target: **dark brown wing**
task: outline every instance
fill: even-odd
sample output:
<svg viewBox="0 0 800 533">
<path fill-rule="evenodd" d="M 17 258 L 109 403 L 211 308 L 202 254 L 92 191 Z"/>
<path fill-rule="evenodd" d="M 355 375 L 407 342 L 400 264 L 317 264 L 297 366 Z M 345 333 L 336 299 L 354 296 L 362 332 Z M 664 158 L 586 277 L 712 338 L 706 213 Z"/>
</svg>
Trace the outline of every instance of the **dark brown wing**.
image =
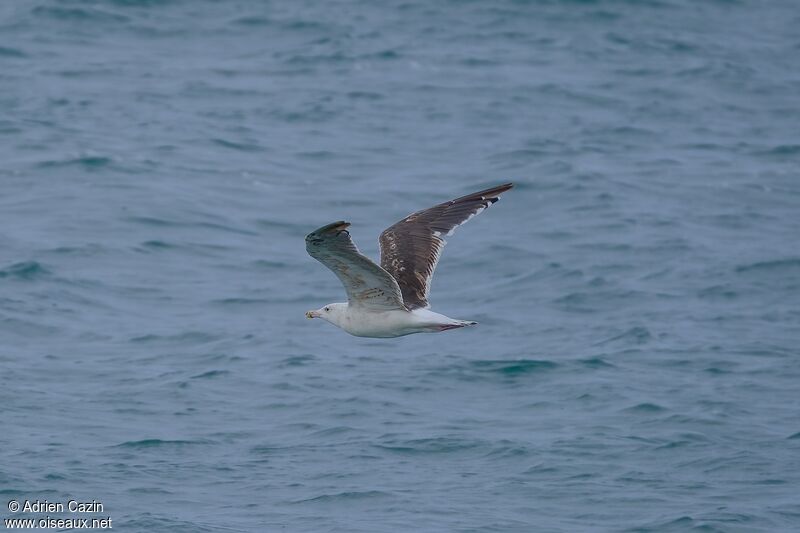
<svg viewBox="0 0 800 533">
<path fill-rule="evenodd" d="M 512 188 L 514 184 L 509 183 L 461 197 L 412 214 L 385 230 L 380 236 L 381 258 L 381 267 L 393 276 L 399 284 L 406 307 L 411 309 L 429 306 L 428 297 L 432 277 L 442 249 L 446 242 L 443 237 L 451 235 L 456 228 L 497 201 L 502 193 Z"/>
<path fill-rule="evenodd" d="M 361 254 L 351 239 L 349 232 L 345 229 L 351 224 L 339 221 L 320 228 L 306 236 L 306 249 L 311 256 L 333 271 L 345 287 L 350 305 L 381 311 L 396 309 L 404 309 L 401 293 L 396 280 L 388 273 L 368 258 Z"/>
</svg>

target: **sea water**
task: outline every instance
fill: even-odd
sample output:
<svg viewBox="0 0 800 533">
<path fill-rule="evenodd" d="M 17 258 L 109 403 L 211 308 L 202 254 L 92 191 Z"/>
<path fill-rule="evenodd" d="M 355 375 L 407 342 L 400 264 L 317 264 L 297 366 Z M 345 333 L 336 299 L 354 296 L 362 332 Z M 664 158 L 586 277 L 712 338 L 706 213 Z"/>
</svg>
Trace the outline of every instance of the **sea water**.
<svg viewBox="0 0 800 533">
<path fill-rule="evenodd" d="M 792 0 L 335 1 L 37 0 L 0 5 L 0 514 L 1 518 L 110 519 L 113 530 L 146 532 L 291 531 L 383 532 L 800 531 L 800 7 Z M 336 277 L 305 253 L 303 236 L 326 223 L 345 219 L 360 250 L 377 259 L 379 232 L 414 210 L 510 180 L 517 187 L 450 237 L 432 283 L 432 310 L 481 324 L 474 328 L 394 339 L 360 339 L 303 314 L 346 297 Z M 11 502 L 61 504 L 64 512 L 13 511 Z M 69 501 L 102 505 L 74 513 Z"/>
</svg>

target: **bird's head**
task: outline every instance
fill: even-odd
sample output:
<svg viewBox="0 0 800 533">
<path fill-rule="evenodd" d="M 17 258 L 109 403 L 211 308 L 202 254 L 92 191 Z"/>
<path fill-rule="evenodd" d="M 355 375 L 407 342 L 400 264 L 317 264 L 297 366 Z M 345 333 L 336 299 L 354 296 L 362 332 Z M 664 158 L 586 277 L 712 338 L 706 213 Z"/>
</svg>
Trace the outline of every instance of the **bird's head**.
<svg viewBox="0 0 800 533">
<path fill-rule="evenodd" d="M 306 317 L 310 319 L 316 318 L 320 318 L 336 325 L 338 325 L 340 320 L 342 317 L 347 306 L 347 303 L 332 303 L 316 310 L 311 310 L 306 312 Z"/>
</svg>

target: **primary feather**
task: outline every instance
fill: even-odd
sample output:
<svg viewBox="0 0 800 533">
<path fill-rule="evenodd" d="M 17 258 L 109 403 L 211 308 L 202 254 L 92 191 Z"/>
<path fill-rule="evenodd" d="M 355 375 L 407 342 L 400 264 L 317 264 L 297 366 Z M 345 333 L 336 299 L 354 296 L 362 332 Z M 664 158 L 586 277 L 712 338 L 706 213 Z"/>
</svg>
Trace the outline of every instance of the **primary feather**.
<svg viewBox="0 0 800 533">
<path fill-rule="evenodd" d="M 381 267 L 389 273 L 398 281 L 406 307 L 410 309 L 429 307 L 428 297 L 433 274 L 438 262 L 442 249 L 446 243 L 444 237 L 452 234 L 456 228 L 497 201 L 500 194 L 512 188 L 512 183 L 502 185 L 467 195 L 411 214 L 387 229 L 380 235 Z"/>
</svg>

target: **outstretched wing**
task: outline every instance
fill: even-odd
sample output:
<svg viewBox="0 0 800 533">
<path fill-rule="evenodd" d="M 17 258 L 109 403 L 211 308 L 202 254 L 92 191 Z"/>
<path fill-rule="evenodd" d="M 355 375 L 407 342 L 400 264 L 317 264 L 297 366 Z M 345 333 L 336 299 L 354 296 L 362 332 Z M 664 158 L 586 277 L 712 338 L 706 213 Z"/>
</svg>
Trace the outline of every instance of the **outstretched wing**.
<svg viewBox="0 0 800 533">
<path fill-rule="evenodd" d="M 306 251 L 314 258 L 333 271 L 345 287 L 350 305 L 362 307 L 380 311 L 404 308 L 401 291 L 395 279 L 381 267 L 359 252 L 346 229 L 350 224 L 343 221 L 339 221 L 320 228 L 306 236 Z"/>
<path fill-rule="evenodd" d="M 451 235 L 456 228 L 497 201 L 500 194 L 512 188 L 514 184 L 509 183 L 461 197 L 412 214 L 385 230 L 380 236 L 381 258 L 381 267 L 391 274 L 397 281 L 402 292 L 403 301 L 408 309 L 429 307 L 428 296 L 432 277 L 442 249 L 446 243 L 443 237 Z"/>
</svg>

